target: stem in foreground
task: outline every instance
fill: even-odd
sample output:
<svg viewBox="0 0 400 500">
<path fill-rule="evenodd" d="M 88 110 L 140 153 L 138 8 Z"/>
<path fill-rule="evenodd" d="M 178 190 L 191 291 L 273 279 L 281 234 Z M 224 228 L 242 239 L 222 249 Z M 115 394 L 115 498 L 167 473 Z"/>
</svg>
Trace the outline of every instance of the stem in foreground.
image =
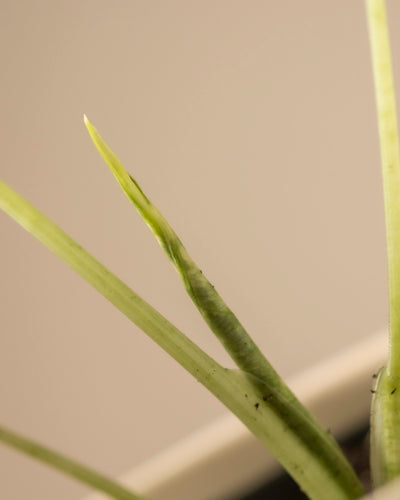
<svg viewBox="0 0 400 500">
<path fill-rule="evenodd" d="M 156 237 L 161 247 L 180 275 L 190 297 L 213 332 L 242 372 L 247 374 L 248 379 L 257 392 L 261 383 L 268 388 L 268 399 L 273 400 L 274 411 L 289 424 L 293 423 L 299 438 L 307 446 L 315 446 L 320 449 L 316 454 L 322 461 L 333 451 L 331 447 L 326 448 L 326 432 L 299 401 L 265 357 L 248 333 L 208 279 L 192 259 L 174 230 L 157 208 L 144 193 L 137 182 L 126 170 L 117 156 L 106 143 L 85 115 L 85 124 L 96 147 L 114 175 L 122 189 Z M 296 414 L 294 421 L 290 420 L 294 414 Z M 291 413 L 286 412 L 290 406 Z"/>
<path fill-rule="evenodd" d="M 388 365 L 381 373 L 378 379 L 372 407 L 371 432 L 371 464 L 373 480 L 376 485 L 381 485 L 400 474 L 400 309 L 400 164 L 395 95 L 394 89 L 388 28 L 385 4 L 384 0 L 367 0 L 366 4 L 371 46 L 381 154 L 387 242 L 389 292 L 389 331 L 390 343 Z"/>
<path fill-rule="evenodd" d="M 174 326 L 45 216 L 0 180 L 0 207 L 68 264 L 179 363 L 211 392 L 248 427 L 262 443 L 266 445 L 312 500 L 338 500 L 357 499 L 363 494 L 363 489 L 353 470 L 333 439 L 314 419 L 306 417 L 309 412 L 301 410 L 283 395 L 275 392 L 271 398 L 270 386 L 241 371 L 225 369 L 205 353 Z"/>
<path fill-rule="evenodd" d="M 85 116 L 85 124 L 96 147 L 107 164 L 124 192 L 153 233 L 167 256 L 181 277 L 186 290 L 188 294 L 210 328 L 238 367 L 271 387 L 271 390 L 282 393 L 295 405 L 295 397 L 268 361 L 232 311 L 223 300 L 215 288 L 192 259 L 185 247 L 169 223 L 156 207 L 144 193 L 137 182 L 125 169 L 116 155 L 105 142 L 97 130 Z"/>
</svg>

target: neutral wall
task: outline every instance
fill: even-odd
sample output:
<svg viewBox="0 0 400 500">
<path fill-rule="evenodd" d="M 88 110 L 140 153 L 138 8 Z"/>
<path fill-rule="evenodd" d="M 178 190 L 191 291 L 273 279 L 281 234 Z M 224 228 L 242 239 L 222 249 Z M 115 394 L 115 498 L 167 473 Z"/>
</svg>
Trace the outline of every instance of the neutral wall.
<svg viewBox="0 0 400 500">
<path fill-rule="evenodd" d="M 381 183 L 373 91 L 363 1 L 304 1 L 166 0 L 135 1 L 75 0 L 0 1 L 1 75 L 1 177 L 41 209 L 205 349 L 227 365 L 232 366 L 188 300 L 175 273 L 147 229 L 126 200 L 90 142 L 81 117 L 86 113 L 179 233 L 189 251 L 285 377 L 369 335 L 387 323 L 386 271 Z M 64 451 L 111 474 L 118 474 L 223 413 L 225 409 L 92 289 L 9 218 L 0 213 L 1 247 L 0 422 Z M 38 499 L 78 500 L 88 490 L 4 448 L 0 448 L 0 497 L 5 500 Z M 394 60 L 400 71 L 400 3 L 391 1 Z"/>
</svg>

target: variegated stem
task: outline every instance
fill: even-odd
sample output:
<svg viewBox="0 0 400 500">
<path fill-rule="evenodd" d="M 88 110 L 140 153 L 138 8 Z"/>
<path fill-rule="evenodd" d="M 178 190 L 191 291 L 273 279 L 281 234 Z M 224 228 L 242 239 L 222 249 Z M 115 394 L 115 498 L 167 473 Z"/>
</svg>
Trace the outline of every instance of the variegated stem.
<svg viewBox="0 0 400 500">
<path fill-rule="evenodd" d="M 113 173 L 123 190 L 155 235 L 163 249 L 178 271 L 190 296 L 212 330 L 216 335 L 259 396 L 285 425 L 291 428 L 300 446 L 308 448 L 314 458 L 326 463 L 327 470 L 335 471 L 339 481 L 346 480 L 357 486 L 354 491 L 360 494 L 361 489 L 358 481 L 336 443 L 297 399 L 264 356 L 233 313 L 228 307 L 215 289 L 191 258 L 180 240 L 166 220 L 143 192 L 136 181 L 127 172 L 117 157 L 104 141 L 85 116 L 85 123 L 96 146 Z M 304 487 L 305 472 L 302 470 L 303 480 L 299 483 Z M 296 478 L 300 477 L 297 469 Z"/>
</svg>

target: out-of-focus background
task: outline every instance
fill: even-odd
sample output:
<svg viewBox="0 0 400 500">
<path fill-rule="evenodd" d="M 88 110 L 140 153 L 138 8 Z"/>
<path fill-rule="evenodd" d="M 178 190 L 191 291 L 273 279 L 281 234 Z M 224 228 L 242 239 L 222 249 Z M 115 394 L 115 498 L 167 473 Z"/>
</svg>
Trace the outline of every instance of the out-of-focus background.
<svg viewBox="0 0 400 500">
<path fill-rule="evenodd" d="M 285 378 L 373 333 L 387 323 L 386 265 L 379 153 L 368 42 L 363 1 L 264 1 L 123 0 L 18 1 L 1 0 L 0 30 L 1 72 L 1 177 L 43 211 L 218 360 L 232 366 L 184 293 L 180 280 L 144 224 L 119 189 L 91 143 L 81 118 L 85 112 L 178 232 L 190 252 Z M 65 452 L 114 476 L 137 464 L 225 412 L 224 407 L 58 259 L 5 215 L 0 214 L 1 244 L 0 422 Z M 0 446 L 0 497 L 6 500 L 79 499 L 89 490 L 9 450 Z M 400 4 L 389 1 L 395 67 L 400 71 Z"/>
</svg>

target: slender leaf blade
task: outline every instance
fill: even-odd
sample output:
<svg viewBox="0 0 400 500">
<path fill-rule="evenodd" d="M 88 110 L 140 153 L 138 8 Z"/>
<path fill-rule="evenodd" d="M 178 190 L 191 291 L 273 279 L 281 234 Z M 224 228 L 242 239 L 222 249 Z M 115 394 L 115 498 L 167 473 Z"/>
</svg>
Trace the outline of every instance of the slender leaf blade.
<svg viewBox="0 0 400 500">
<path fill-rule="evenodd" d="M 144 497 L 137 495 L 122 485 L 104 475 L 99 473 L 76 461 L 37 442 L 27 438 L 5 427 L 0 426 L 0 442 L 52 467 L 65 474 L 81 482 L 86 485 L 98 490 L 117 500 L 144 500 Z"/>
<path fill-rule="evenodd" d="M 233 313 L 228 307 L 197 265 L 193 261 L 180 240 L 166 220 L 145 194 L 134 179 L 125 169 L 118 158 L 85 116 L 85 124 L 94 143 L 125 193 L 153 232 L 167 255 L 179 273 L 190 296 L 212 330 L 240 369 L 242 374 L 264 403 L 268 400 L 270 409 L 278 419 L 285 423 L 285 437 L 292 435 L 300 447 L 309 450 L 308 460 L 309 467 L 304 463 L 305 468 L 294 460 L 294 456 L 283 456 L 280 448 L 278 460 L 287 468 L 290 462 L 290 472 L 304 489 L 310 493 L 310 497 L 314 498 L 315 493 L 310 485 L 314 480 L 309 480 L 314 461 L 319 461 L 321 466 L 340 482 L 351 486 L 352 492 L 342 498 L 356 498 L 362 494 L 362 488 L 352 469 L 331 436 L 316 422 L 314 418 L 297 399 L 264 356 Z M 270 434 L 270 450 L 274 450 L 277 443 L 272 443 L 277 435 Z M 315 498 L 321 498 L 320 491 Z M 331 487 L 333 497 L 336 493 Z M 289 453 L 295 453 L 293 447 Z M 324 488 L 323 483 L 319 483 L 320 487 Z M 258 402 L 254 408 L 259 409 Z"/>
</svg>

